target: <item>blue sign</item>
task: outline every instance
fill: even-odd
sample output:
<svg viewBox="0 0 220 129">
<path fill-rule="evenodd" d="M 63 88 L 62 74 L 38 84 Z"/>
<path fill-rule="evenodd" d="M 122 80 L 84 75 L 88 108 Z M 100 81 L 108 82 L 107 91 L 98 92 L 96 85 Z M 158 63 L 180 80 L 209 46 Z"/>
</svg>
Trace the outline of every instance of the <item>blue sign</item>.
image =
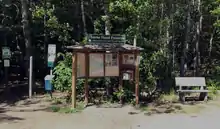
<svg viewBox="0 0 220 129">
<path fill-rule="evenodd" d="M 54 62 L 48 62 L 48 67 L 53 68 L 54 66 Z"/>
</svg>

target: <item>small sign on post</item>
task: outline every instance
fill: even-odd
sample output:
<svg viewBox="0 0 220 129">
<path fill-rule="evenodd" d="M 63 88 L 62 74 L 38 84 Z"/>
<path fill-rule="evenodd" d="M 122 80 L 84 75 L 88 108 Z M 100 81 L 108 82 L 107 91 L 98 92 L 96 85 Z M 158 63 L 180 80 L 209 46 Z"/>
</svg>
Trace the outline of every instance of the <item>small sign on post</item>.
<svg viewBox="0 0 220 129">
<path fill-rule="evenodd" d="M 9 59 L 5 59 L 4 62 L 4 67 L 10 67 L 10 63 Z"/>
<path fill-rule="evenodd" d="M 56 56 L 56 45 L 54 44 L 49 44 L 48 47 L 48 67 L 54 68 L 52 67 L 54 67 L 54 63 Z"/>
<path fill-rule="evenodd" d="M 125 70 L 127 71 L 123 71 L 123 74 L 122 79 L 124 80 L 128 80 L 132 81 L 133 79 L 133 71 L 129 70 Z"/>
<path fill-rule="evenodd" d="M 9 47 L 2 47 L 2 58 L 5 59 L 10 59 L 11 57 L 11 52 Z"/>
<path fill-rule="evenodd" d="M 137 56 L 136 63 L 136 65 L 139 65 L 142 57 L 141 56 Z"/>
</svg>

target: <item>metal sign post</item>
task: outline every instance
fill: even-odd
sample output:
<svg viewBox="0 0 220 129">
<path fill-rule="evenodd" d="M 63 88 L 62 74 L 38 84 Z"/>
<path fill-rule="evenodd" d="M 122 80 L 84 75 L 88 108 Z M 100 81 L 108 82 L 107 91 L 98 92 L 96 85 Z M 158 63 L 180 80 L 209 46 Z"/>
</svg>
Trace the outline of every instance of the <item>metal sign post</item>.
<svg viewBox="0 0 220 129">
<path fill-rule="evenodd" d="M 5 84 L 7 88 L 8 86 L 8 67 L 10 67 L 10 64 L 11 52 L 9 47 L 2 47 L 2 57 L 4 61 L 5 75 Z"/>
<path fill-rule="evenodd" d="M 29 98 L 32 98 L 32 83 L 33 85 L 32 80 L 33 66 L 33 58 L 31 55 L 30 60 L 29 66 L 30 64 L 29 69 Z"/>
<path fill-rule="evenodd" d="M 45 82 L 45 88 L 46 86 L 46 85 L 51 87 L 51 89 L 46 91 L 50 92 L 49 93 L 52 99 L 52 86 L 51 81 L 52 79 L 53 78 L 52 74 L 52 69 L 53 69 L 56 56 L 56 45 L 54 44 L 49 44 L 48 47 L 48 66 L 50 69 L 50 76 L 47 75 L 45 78 L 46 78 L 45 81 L 46 82 L 47 81 L 47 85 Z M 48 78 L 46 77 L 52 77 L 52 78 L 50 78 L 48 81 Z M 48 82 L 49 81 L 49 84 Z"/>
</svg>

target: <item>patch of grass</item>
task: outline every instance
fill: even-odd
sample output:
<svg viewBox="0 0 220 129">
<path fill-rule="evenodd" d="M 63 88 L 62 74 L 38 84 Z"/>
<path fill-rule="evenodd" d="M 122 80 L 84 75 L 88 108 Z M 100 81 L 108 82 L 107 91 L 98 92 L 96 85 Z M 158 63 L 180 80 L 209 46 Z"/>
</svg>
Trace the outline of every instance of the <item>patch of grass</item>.
<svg viewBox="0 0 220 129">
<path fill-rule="evenodd" d="M 218 91 L 213 89 L 212 88 L 208 94 L 208 99 L 211 100 L 217 100 L 215 99 L 219 98 L 220 95 Z"/>
<path fill-rule="evenodd" d="M 74 109 L 69 106 L 63 106 L 65 107 L 59 106 L 55 106 L 55 105 L 50 107 L 50 110 L 53 112 L 63 113 L 67 114 L 72 113 L 78 113 L 83 111 L 84 110 L 84 106 L 83 103 L 77 103 L 77 107 Z"/>
<path fill-rule="evenodd" d="M 52 103 L 55 105 L 59 104 L 63 104 L 67 101 L 65 99 L 61 98 L 52 98 Z"/>
<path fill-rule="evenodd" d="M 211 92 L 207 94 L 213 99 L 207 103 L 207 102 L 188 101 L 183 104 L 179 103 L 179 99 L 178 95 L 175 94 L 175 92 L 171 92 L 170 94 L 162 94 L 157 100 L 152 103 L 147 105 L 141 106 L 138 109 L 146 113 L 144 114 L 146 115 L 158 114 L 171 113 L 180 113 L 191 114 L 195 114 L 199 113 L 205 109 L 205 108 L 211 106 L 209 105 L 213 105 L 220 108 L 220 102 L 219 104 L 220 98 L 219 94 L 220 95 L 216 89 L 211 90 L 210 88 Z"/>
<path fill-rule="evenodd" d="M 205 107 L 204 105 L 200 104 L 188 105 L 184 105 L 179 103 L 174 104 L 170 103 L 171 104 L 163 104 L 159 106 L 154 105 L 143 107 L 140 108 L 141 111 L 145 112 L 145 115 L 159 114 L 163 114 L 178 113 L 193 114 L 198 113 L 204 109 Z"/>
<path fill-rule="evenodd" d="M 143 112 L 148 111 L 150 111 L 150 107 L 148 106 L 140 106 L 138 109 Z"/>
<path fill-rule="evenodd" d="M 208 102 L 208 105 L 218 107 L 216 108 L 220 108 L 220 102 L 219 104 L 220 100 L 220 96 L 218 96 L 220 95 L 216 96 L 214 100 Z"/>
<path fill-rule="evenodd" d="M 174 93 L 176 92 L 172 91 L 168 94 L 162 94 L 157 100 L 158 103 L 177 103 L 179 101 L 178 96 Z"/>
</svg>

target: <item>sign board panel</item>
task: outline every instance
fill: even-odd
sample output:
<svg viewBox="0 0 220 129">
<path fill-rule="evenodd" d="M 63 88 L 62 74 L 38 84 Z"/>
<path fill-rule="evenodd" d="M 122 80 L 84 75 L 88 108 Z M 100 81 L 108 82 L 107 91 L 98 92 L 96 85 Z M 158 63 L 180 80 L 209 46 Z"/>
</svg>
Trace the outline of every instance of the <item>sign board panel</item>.
<svg viewBox="0 0 220 129">
<path fill-rule="evenodd" d="M 103 35 L 93 34 L 89 34 L 87 38 L 88 38 L 88 43 L 91 44 L 115 44 L 120 45 L 125 43 L 126 42 L 126 38 L 125 35 Z"/>
<path fill-rule="evenodd" d="M 49 44 L 48 47 L 48 67 L 54 67 L 54 63 L 56 56 L 56 45 L 54 44 Z"/>
<path fill-rule="evenodd" d="M 8 60 L 4 60 L 4 67 L 10 67 L 10 60 L 6 59 Z"/>
<path fill-rule="evenodd" d="M 118 56 L 118 54 L 114 53 L 115 54 L 105 54 L 105 76 L 119 76 L 119 65 L 118 61 L 119 63 L 118 59 L 119 61 Z"/>
<path fill-rule="evenodd" d="M 9 47 L 2 47 L 2 58 L 5 59 L 10 59 L 11 57 L 11 52 Z"/>
<path fill-rule="evenodd" d="M 86 66 L 85 61 L 85 54 L 83 53 L 77 53 L 77 77 L 81 78 L 79 77 L 85 77 L 85 71 L 86 73 L 85 68 L 85 64 Z"/>
<path fill-rule="evenodd" d="M 89 55 L 89 76 L 92 77 L 103 77 L 104 75 L 104 60 L 103 56 L 104 58 L 103 54 L 99 54 L 91 53 Z"/>
<path fill-rule="evenodd" d="M 134 54 L 123 54 L 123 64 L 125 64 L 134 65 L 135 63 L 135 58 Z"/>
</svg>

